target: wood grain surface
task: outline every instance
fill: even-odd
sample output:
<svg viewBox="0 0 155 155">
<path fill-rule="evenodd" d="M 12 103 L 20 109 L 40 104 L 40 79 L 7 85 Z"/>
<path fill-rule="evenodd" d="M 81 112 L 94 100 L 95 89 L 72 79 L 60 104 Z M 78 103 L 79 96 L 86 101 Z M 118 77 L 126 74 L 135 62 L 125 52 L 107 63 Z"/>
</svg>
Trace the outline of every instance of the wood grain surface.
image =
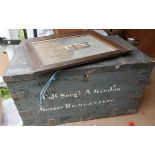
<svg viewBox="0 0 155 155">
<path fill-rule="evenodd" d="M 54 29 L 54 34 L 57 34 L 55 35 L 59 34 L 63 34 L 75 32 L 81 31 L 83 29 Z"/>
<path fill-rule="evenodd" d="M 137 47 L 145 53 L 150 56 L 155 57 L 155 29 L 129 29 L 125 30 L 123 35 L 125 38 L 129 38 L 130 37 L 135 38 L 138 43 L 136 44 L 138 45 L 134 45 Z"/>
</svg>

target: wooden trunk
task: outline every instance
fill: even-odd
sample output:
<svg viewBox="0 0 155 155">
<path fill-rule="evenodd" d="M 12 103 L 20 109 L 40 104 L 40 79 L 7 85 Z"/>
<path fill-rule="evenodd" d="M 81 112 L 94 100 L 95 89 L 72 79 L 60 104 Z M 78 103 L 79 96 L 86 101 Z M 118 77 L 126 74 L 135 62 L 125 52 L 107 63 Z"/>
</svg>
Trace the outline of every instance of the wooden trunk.
<svg viewBox="0 0 155 155">
<path fill-rule="evenodd" d="M 16 105 L 23 120 L 24 125 L 54 125 L 77 121 L 83 121 L 91 119 L 101 118 L 134 113 L 137 111 L 141 98 L 143 95 L 145 86 L 149 80 L 149 76 L 155 63 L 148 57 L 136 48 L 124 40 L 117 36 L 111 36 L 110 39 L 124 46 L 133 50 L 129 55 L 123 56 L 107 60 L 61 70 L 56 76 L 55 80 L 51 82 L 44 97 L 42 103 L 40 100 L 40 93 L 47 82 L 53 74 L 53 71 L 44 72 L 35 74 L 34 73 L 25 55 L 25 52 L 21 46 L 16 49 L 16 53 L 5 74 L 4 79 L 8 86 L 14 99 Z"/>
</svg>

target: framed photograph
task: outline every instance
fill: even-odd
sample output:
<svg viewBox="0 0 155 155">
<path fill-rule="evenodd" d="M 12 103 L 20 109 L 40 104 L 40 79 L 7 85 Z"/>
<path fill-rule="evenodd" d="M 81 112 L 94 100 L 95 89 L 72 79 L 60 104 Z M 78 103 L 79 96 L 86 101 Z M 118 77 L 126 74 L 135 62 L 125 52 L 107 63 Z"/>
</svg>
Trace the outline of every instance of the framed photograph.
<svg viewBox="0 0 155 155">
<path fill-rule="evenodd" d="M 105 59 L 117 56 L 126 54 L 131 51 L 131 50 L 113 42 L 105 37 L 91 30 L 87 30 L 85 31 L 81 31 L 74 33 L 65 34 L 52 36 L 48 37 L 43 37 L 31 39 L 24 40 L 22 43 L 29 60 L 35 72 L 37 72 L 47 70 L 55 70 L 73 66 L 102 60 Z"/>
</svg>

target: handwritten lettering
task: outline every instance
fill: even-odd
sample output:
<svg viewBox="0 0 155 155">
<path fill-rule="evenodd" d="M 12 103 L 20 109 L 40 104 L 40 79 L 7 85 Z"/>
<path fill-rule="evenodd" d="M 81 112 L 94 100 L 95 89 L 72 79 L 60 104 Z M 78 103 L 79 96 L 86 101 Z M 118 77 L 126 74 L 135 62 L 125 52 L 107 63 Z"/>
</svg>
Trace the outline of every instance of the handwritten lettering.
<svg viewBox="0 0 155 155">
<path fill-rule="evenodd" d="M 103 100 L 97 101 L 86 103 L 79 103 L 77 104 L 67 103 L 62 106 L 56 106 L 48 108 L 42 107 L 40 104 L 40 111 L 44 112 L 49 111 L 57 111 L 63 109 L 69 109 L 78 108 L 90 106 L 102 104 L 107 103 L 111 103 L 115 101 L 112 99 L 108 99 L 110 100 Z"/>
<path fill-rule="evenodd" d="M 60 99 L 71 98 L 75 98 L 73 99 L 79 98 L 83 96 L 89 96 L 94 94 L 97 95 L 105 93 L 117 92 L 121 91 L 121 88 L 117 87 L 116 87 L 115 83 L 114 85 L 109 87 L 110 88 L 104 89 L 96 88 L 92 90 L 87 89 L 82 91 L 80 90 L 73 92 L 69 93 L 65 92 L 59 93 L 61 94 L 53 93 L 49 95 L 51 96 L 48 96 L 49 101 L 50 100 L 54 100 L 60 98 Z"/>
<path fill-rule="evenodd" d="M 116 84 L 115 84 L 111 86 L 110 87 L 101 89 L 101 88 L 88 89 L 82 90 L 78 90 L 74 92 L 66 92 L 54 93 L 50 94 L 47 98 L 46 96 L 45 100 L 65 99 L 70 98 L 75 99 L 77 99 L 81 97 L 88 97 L 92 95 L 98 95 L 110 93 L 117 93 L 122 90 L 121 89 L 120 87 L 116 86 Z M 44 105 L 40 105 L 40 111 L 44 112 L 51 111 L 56 111 L 64 109 L 82 108 L 85 107 L 97 105 L 108 103 L 110 104 L 111 103 L 115 101 L 112 99 L 105 99 L 107 100 L 102 100 L 90 102 L 80 103 L 72 102 L 74 103 L 66 103 L 70 101 L 66 100 L 64 100 L 64 103 L 60 103 L 62 104 L 60 106 L 56 106 L 51 104 L 53 102 L 50 102 L 49 106 L 51 107 L 47 107 Z"/>
</svg>

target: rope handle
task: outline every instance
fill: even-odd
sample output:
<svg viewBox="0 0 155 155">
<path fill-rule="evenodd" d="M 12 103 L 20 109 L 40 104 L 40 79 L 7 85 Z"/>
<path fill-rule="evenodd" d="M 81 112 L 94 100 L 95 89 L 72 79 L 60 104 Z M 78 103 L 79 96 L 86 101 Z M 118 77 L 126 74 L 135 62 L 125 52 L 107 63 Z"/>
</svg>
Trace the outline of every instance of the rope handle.
<svg viewBox="0 0 155 155">
<path fill-rule="evenodd" d="M 40 93 L 40 105 L 44 104 L 43 103 L 43 99 L 45 99 L 45 96 L 44 96 L 48 88 L 53 81 L 55 81 L 55 78 L 57 74 L 59 71 L 55 71 L 57 72 L 53 72 L 55 73 L 53 74 L 52 75 L 43 88 Z"/>
</svg>

